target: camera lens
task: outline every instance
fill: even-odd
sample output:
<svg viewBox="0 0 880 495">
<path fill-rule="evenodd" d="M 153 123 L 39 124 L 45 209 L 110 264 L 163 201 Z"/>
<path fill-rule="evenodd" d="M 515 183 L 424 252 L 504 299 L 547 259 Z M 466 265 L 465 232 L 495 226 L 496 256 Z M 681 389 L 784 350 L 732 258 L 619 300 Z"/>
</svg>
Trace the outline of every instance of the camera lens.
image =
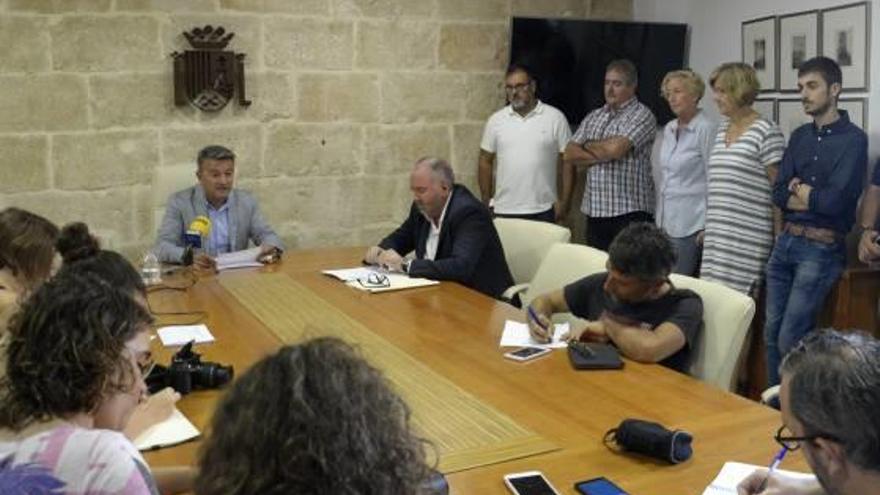
<svg viewBox="0 0 880 495">
<path fill-rule="evenodd" d="M 199 386 L 205 388 L 218 388 L 230 382 L 234 376 L 234 371 L 232 366 L 224 366 L 217 363 L 205 362 L 194 372 L 195 376 L 195 383 Z"/>
</svg>

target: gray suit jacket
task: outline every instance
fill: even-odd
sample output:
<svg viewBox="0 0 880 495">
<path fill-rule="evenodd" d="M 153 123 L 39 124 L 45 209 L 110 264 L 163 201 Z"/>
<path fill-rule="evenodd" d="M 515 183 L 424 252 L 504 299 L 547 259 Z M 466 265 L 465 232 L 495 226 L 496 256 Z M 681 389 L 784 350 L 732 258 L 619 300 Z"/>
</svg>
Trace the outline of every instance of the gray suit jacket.
<svg viewBox="0 0 880 495">
<path fill-rule="evenodd" d="M 154 251 L 161 262 L 180 263 L 184 253 L 184 236 L 187 228 L 197 216 L 208 216 L 207 209 L 208 205 L 203 189 L 200 184 L 172 194 L 169 198 L 164 217 L 158 232 L 156 245 Z M 283 244 L 277 235 L 264 219 L 260 211 L 256 200 L 250 193 L 236 188 L 232 190 L 228 198 L 230 231 L 229 244 L 234 251 L 247 249 L 249 240 L 256 245 L 266 244 L 283 249 Z"/>
</svg>

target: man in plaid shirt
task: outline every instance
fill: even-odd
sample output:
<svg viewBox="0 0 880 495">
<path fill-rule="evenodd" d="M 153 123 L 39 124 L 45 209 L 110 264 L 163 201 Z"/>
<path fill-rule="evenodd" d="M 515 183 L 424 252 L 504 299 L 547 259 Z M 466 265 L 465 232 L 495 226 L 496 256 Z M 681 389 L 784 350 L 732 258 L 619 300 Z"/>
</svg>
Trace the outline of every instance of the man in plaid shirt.
<svg viewBox="0 0 880 495">
<path fill-rule="evenodd" d="M 586 228 L 587 244 L 605 251 L 619 231 L 632 222 L 642 221 L 653 222 L 655 197 L 650 158 L 657 125 L 655 117 L 650 110 L 636 99 L 637 69 L 630 60 L 614 60 L 607 66 L 604 84 L 606 105 L 587 114 L 567 146 L 564 155 L 562 205 L 569 205 L 576 167 L 588 167 L 586 183 L 581 210 L 586 216 Z"/>
</svg>

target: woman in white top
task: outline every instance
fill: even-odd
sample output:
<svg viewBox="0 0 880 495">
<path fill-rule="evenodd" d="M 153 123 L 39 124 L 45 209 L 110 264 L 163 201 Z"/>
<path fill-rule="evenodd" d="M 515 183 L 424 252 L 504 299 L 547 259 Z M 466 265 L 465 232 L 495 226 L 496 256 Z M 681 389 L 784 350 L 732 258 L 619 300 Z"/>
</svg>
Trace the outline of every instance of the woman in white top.
<svg viewBox="0 0 880 495">
<path fill-rule="evenodd" d="M 164 471 L 153 476 L 139 452 L 121 432 L 146 391 L 143 376 L 150 354 L 149 330 L 152 317 L 128 292 L 114 287 L 95 275 L 77 270 L 67 270 L 44 283 L 21 307 L 11 321 L 7 349 L 7 374 L 0 384 L 0 492 L 87 494 L 157 494 L 161 485 L 164 493 L 176 493 L 191 488 L 193 473 L 187 468 Z"/>
<path fill-rule="evenodd" d="M 699 263 L 707 200 L 707 169 L 716 129 L 716 123 L 707 117 L 698 105 L 706 87 L 699 75 L 690 70 L 677 70 L 666 74 L 661 85 L 661 91 L 676 118 L 666 124 L 659 156 L 659 167 L 661 179 L 658 185 L 657 223 L 670 237 L 677 254 L 677 261 L 672 272 L 692 276 L 696 274 Z"/>
<path fill-rule="evenodd" d="M 776 124 L 760 116 L 752 107 L 760 87 L 754 68 L 742 63 L 725 63 L 711 73 L 710 82 L 718 109 L 726 118 L 719 126 L 709 164 L 708 199 L 701 278 L 721 283 L 746 294 L 753 295 L 760 284 L 773 243 L 774 229 L 774 215 L 770 195 L 784 150 L 784 137 Z"/>
</svg>

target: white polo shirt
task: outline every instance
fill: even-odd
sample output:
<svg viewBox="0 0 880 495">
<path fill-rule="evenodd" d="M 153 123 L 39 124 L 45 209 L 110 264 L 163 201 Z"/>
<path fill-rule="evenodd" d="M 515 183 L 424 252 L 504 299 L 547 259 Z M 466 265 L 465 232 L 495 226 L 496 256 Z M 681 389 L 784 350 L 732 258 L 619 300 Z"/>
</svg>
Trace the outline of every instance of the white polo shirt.
<svg viewBox="0 0 880 495">
<path fill-rule="evenodd" d="M 495 154 L 497 167 L 495 175 L 494 212 L 502 214 L 533 214 L 549 210 L 557 199 L 557 162 L 559 154 L 563 152 L 571 136 L 571 130 L 564 114 L 557 109 L 538 101 L 534 109 L 524 117 L 519 114 L 509 105 L 496 112 L 488 119 L 482 138 L 481 147 L 484 151 Z"/>
</svg>

